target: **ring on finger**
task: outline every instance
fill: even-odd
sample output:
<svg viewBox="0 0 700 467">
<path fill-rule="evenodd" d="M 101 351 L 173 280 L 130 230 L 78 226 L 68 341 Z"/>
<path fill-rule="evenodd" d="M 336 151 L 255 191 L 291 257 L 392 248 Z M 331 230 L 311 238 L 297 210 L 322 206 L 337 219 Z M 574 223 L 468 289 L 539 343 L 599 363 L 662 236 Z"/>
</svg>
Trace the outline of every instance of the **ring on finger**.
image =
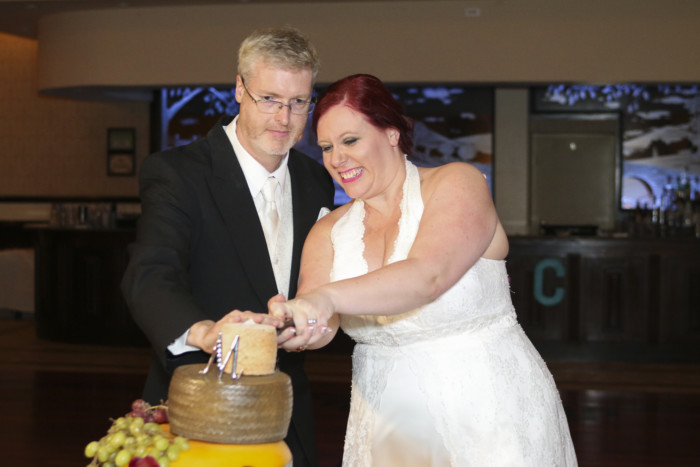
<svg viewBox="0 0 700 467">
<path fill-rule="evenodd" d="M 308 319 L 307 322 L 308 325 L 313 325 L 317 324 L 317 320 L 315 319 Z"/>
<path fill-rule="evenodd" d="M 306 350 L 306 346 L 301 346 L 297 348 L 296 351 L 299 352 Z"/>
</svg>

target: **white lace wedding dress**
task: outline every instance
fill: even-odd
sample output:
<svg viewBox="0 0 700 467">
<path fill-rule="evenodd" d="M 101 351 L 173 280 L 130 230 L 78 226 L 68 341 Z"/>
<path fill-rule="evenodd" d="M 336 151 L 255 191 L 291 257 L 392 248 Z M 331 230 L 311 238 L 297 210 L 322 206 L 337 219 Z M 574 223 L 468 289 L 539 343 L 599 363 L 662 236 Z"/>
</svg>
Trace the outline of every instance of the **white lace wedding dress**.
<svg viewBox="0 0 700 467">
<path fill-rule="evenodd" d="M 518 324 L 511 300 L 505 262 L 481 258 L 449 291 L 429 305 L 396 316 L 341 316 L 342 329 L 357 342 L 353 355 L 353 373 L 351 406 L 346 435 L 343 465 L 360 467 L 423 466 L 487 467 L 502 466 L 573 466 L 577 464 L 565 414 L 556 388 L 547 367 Z M 333 228 L 332 239 L 335 252 L 331 280 L 335 281 L 364 274 L 368 269 L 364 256 L 364 203 L 358 200 Z M 418 170 L 406 160 L 407 174 L 401 207 L 400 231 L 389 263 L 406 258 L 416 235 L 423 210 Z"/>
</svg>

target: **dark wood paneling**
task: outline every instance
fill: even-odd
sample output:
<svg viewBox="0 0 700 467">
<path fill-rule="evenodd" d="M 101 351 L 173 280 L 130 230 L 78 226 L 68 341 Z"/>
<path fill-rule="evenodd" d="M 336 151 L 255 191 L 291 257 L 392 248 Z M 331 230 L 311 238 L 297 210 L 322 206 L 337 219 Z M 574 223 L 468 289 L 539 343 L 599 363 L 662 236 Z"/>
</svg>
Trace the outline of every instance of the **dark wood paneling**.
<svg viewBox="0 0 700 467">
<path fill-rule="evenodd" d="M 589 361 L 700 362 L 700 240 L 688 238 L 632 239 L 573 237 L 516 237 L 510 239 L 510 252 L 507 263 L 511 283 L 513 302 L 521 324 L 534 344 L 546 357 Z"/>
<path fill-rule="evenodd" d="M 69 229 L 43 228 L 36 230 L 36 261 L 37 265 L 36 290 L 36 309 L 37 331 L 40 337 L 52 340 L 79 343 L 100 343 L 118 345 L 146 345 L 146 339 L 133 321 L 120 291 L 120 282 L 128 261 L 127 246 L 136 235 L 130 230 Z"/>
<path fill-rule="evenodd" d="M 646 298 L 640 292 L 648 289 L 648 274 L 645 254 L 610 253 L 604 256 L 598 256 L 592 253 L 583 257 L 581 265 L 582 289 L 589 292 L 581 295 L 582 321 L 585 341 L 629 341 L 644 342 L 647 338 L 646 331 L 648 320 L 648 311 Z"/>
<path fill-rule="evenodd" d="M 660 300 L 664 310 L 674 310 L 669 313 L 663 313 L 660 324 L 661 328 L 660 337 L 661 342 L 700 343 L 700 261 L 697 256 L 673 256 L 663 257 L 661 264 L 661 274 L 669 287 L 660 289 Z"/>
</svg>

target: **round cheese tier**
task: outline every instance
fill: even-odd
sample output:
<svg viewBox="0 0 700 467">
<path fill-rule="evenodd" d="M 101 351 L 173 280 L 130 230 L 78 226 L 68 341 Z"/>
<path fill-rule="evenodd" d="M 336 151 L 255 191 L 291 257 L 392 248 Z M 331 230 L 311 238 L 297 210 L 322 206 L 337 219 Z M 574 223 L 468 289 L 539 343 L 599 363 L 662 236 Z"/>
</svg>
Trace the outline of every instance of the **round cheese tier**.
<svg viewBox="0 0 700 467">
<path fill-rule="evenodd" d="M 237 365 L 236 370 L 237 375 L 242 372 L 246 375 L 264 375 L 271 374 L 275 371 L 277 352 L 276 328 L 270 325 L 258 324 L 251 320 L 241 323 L 227 323 L 222 326 L 222 341 L 223 359 L 229 351 L 235 336 L 239 336 Z M 233 357 L 226 367 L 224 372 L 232 373 Z"/>
<path fill-rule="evenodd" d="M 282 441 L 286 436 L 291 417 L 292 407 L 292 388 L 289 376 L 276 370 L 272 375 L 254 376 L 242 376 L 237 379 L 231 379 L 231 374 L 224 373 L 219 380 L 217 369 L 213 366 L 204 376 L 199 372 L 206 366 L 200 363 L 178 367 L 175 371 L 169 388 L 168 411 L 171 432 L 193 440 L 229 444 L 255 444 Z"/>
<path fill-rule="evenodd" d="M 235 445 L 208 443 L 189 439 L 190 448 L 186 451 L 181 451 L 177 460 L 171 463 L 171 467 L 248 467 L 252 466 L 259 467 L 292 467 L 292 455 L 287 445 L 282 441 L 268 443 L 248 445 Z M 169 432 L 168 425 L 163 425 L 164 432 Z"/>
</svg>

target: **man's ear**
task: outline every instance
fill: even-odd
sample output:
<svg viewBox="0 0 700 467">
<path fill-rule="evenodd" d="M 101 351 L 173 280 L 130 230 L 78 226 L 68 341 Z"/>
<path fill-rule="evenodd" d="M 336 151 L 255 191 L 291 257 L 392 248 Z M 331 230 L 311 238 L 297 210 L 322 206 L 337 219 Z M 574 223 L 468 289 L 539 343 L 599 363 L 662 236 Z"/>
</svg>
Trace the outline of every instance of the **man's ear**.
<svg viewBox="0 0 700 467">
<path fill-rule="evenodd" d="M 242 78 L 239 74 L 237 74 L 236 79 L 236 84 L 235 97 L 236 101 L 240 104 L 242 100 L 245 91 L 243 87 L 243 83 Z"/>
</svg>

